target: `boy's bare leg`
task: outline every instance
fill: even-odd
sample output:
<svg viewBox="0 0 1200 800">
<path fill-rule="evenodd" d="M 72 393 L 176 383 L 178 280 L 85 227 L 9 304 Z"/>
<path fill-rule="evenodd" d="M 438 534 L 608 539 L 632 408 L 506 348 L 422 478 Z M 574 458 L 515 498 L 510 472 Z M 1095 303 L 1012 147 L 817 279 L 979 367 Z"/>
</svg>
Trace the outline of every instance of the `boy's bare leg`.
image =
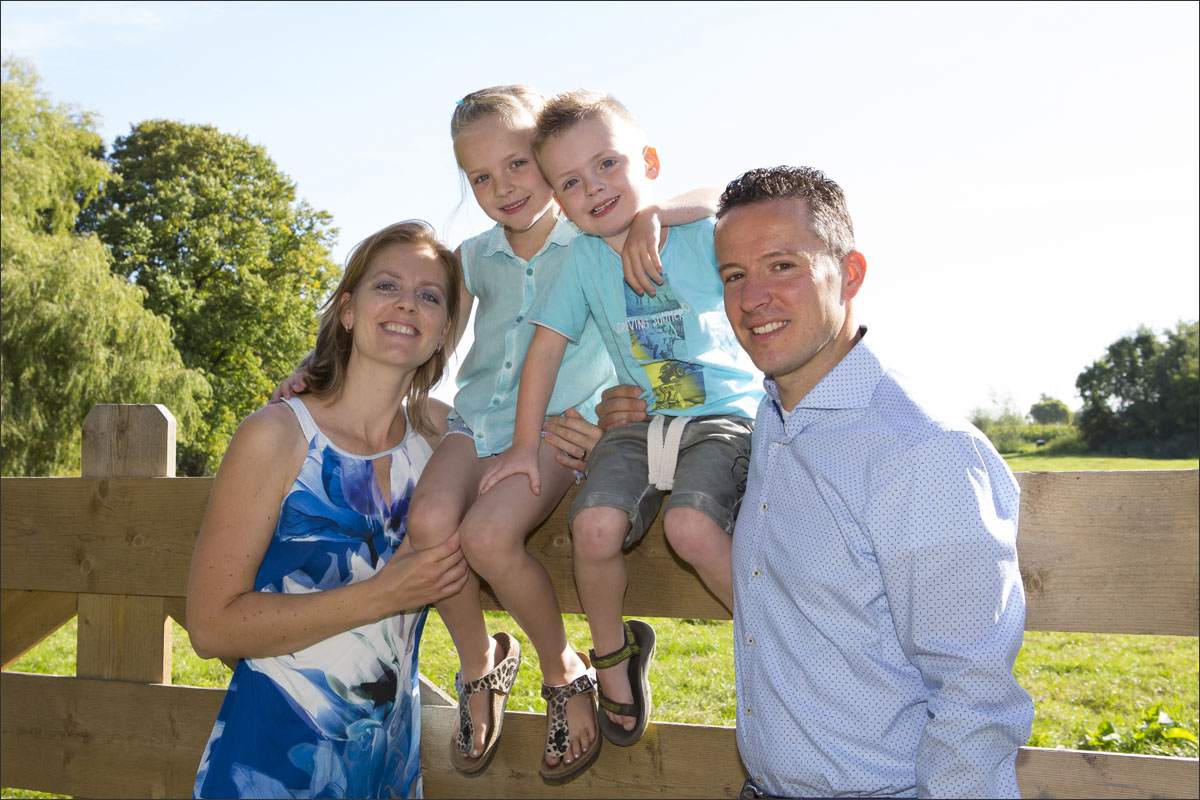
<svg viewBox="0 0 1200 800">
<path fill-rule="evenodd" d="M 554 588 L 544 567 L 525 548 L 525 540 L 529 532 L 548 516 L 574 481 L 573 472 L 554 461 L 557 450 L 542 442 L 538 452 L 542 483 L 541 495 L 532 495 L 526 475 L 514 475 L 495 485 L 472 505 L 460 528 L 461 544 L 468 561 L 491 587 L 500 601 L 528 636 L 538 655 L 545 683 L 553 686 L 566 684 L 583 674 L 586 668 L 568 642 Z M 570 731 L 570 748 L 563 758 L 570 764 L 588 749 L 598 735 L 588 695 L 577 695 L 568 702 L 567 714 Z M 558 761 L 548 759 L 552 767 Z"/>
<path fill-rule="evenodd" d="M 731 557 L 732 537 L 708 515 L 695 509 L 684 507 L 675 507 L 667 510 L 663 519 L 666 539 L 677 555 L 695 569 L 707 587 L 728 609 L 732 610 L 733 601 Z"/>
<path fill-rule="evenodd" d="M 472 438 L 460 435 L 449 435 L 440 443 L 427 465 L 414 491 L 407 520 L 407 530 L 415 549 L 420 550 L 438 545 L 457 533 L 461 522 L 475 500 L 477 484 L 489 460 L 477 457 Z M 496 642 L 488 634 L 482 611 L 478 576 L 472 571 L 466 584 L 458 594 L 437 602 L 436 607 L 451 636 L 459 656 L 461 677 L 464 683 L 482 677 L 495 668 L 498 658 Z M 490 692 L 478 692 L 469 697 L 468 706 L 475 727 L 471 756 L 479 757 L 490 730 L 489 720 Z"/>
<path fill-rule="evenodd" d="M 630 525 L 628 515 L 624 510 L 608 506 L 595 506 L 581 510 L 575 517 L 572 526 L 574 570 L 578 592 L 589 624 L 595 653 L 602 656 L 620 649 L 625 643 L 622 612 L 627 583 L 627 574 L 622 545 Z M 606 697 L 618 703 L 633 703 L 633 694 L 628 675 L 628 664 L 623 662 L 607 669 L 596 668 L 597 678 Z M 636 725 L 636 718 L 617 715 L 602 709 L 614 722 L 631 731 Z"/>
</svg>

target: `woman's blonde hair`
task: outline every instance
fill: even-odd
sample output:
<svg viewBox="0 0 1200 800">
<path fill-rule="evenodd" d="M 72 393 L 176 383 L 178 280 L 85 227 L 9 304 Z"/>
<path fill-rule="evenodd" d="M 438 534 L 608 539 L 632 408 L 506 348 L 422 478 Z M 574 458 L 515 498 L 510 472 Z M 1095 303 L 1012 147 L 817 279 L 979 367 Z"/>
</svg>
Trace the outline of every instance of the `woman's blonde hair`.
<svg viewBox="0 0 1200 800">
<path fill-rule="evenodd" d="M 462 167 L 462 159 L 458 149 L 458 140 L 461 133 L 480 121 L 498 117 L 515 130 L 528 129 L 531 133 L 546 102 L 544 96 L 532 88 L 522 85 L 507 85 L 486 88 L 470 93 L 458 101 L 451 119 L 451 134 L 457 162 Z"/>
<path fill-rule="evenodd" d="M 405 244 L 424 249 L 436 256 L 443 268 L 447 284 L 448 331 L 457 330 L 460 302 L 461 265 L 457 256 L 438 240 L 432 227 L 422 220 L 410 220 L 393 224 L 369 236 L 357 244 L 349 255 L 341 281 L 325 304 L 313 352 L 304 367 L 304 378 L 309 390 L 319 397 L 337 396 L 344 387 L 352 343 L 352 334 L 341 325 L 340 314 L 347 295 L 353 295 L 365 276 L 372 261 L 381 250 L 393 244 Z M 405 399 L 410 423 L 417 432 L 424 435 L 433 433 L 427 418 L 428 393 L 441 378 L 448 363 L 452 348 L 446 344 L 439 348 L 426 362 L 416 369 Z"/>
</svg>

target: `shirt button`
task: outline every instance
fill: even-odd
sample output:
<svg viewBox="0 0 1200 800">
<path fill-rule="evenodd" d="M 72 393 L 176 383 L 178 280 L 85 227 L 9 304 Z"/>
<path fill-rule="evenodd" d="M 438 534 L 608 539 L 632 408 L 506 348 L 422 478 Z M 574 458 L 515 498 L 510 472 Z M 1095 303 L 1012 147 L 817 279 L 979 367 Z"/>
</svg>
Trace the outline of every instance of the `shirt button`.
<svg viewBox="0 0 1200 800">
<path fill-rule="evenodd" d="M 495 406 L 499 405 L 500 401 L 497 397 L 491 401 L 491 406 Z"/>
<path fill-rule="evenodd" d="M 753 715 L 754 712 L 753 707 L 747 705 L 746 710 L 747 715 Z"/>
<path fill-rule="evenodd" d="M 770 506 L 766 503 L 762 503 L 761 508 L 762 511 L 768 511 L 769 507 Z"/>
<path fill-rule="evenodd" d="M 519 315 L 516 319 L 517 322 L 521 322 L 523 319 L 523 315 Z"/>
<path fill-rule="evenodd" d="M 527 268 L 525 272 L 526 276 L 532 276 L 533 272 L 532 268 Z"/>
<path fill-rule="evenodd" d="M 511 368 L 512 366 L 512 362 L 510 361 L 506 361 L 505 364 L 505 368 Z"/>
<path fill-rule="evenodd" d="M 752 571 L 752 576 L 756 578 L 761 577 L 761 570 L 757 569 L 756 569 Z"/>
<path fill-rule="evenodd" d="M 756 643 L 755 637 L 751 636 L 747 638 L 747 644 L 751 646 L 755 645 Z"/>
</svg>

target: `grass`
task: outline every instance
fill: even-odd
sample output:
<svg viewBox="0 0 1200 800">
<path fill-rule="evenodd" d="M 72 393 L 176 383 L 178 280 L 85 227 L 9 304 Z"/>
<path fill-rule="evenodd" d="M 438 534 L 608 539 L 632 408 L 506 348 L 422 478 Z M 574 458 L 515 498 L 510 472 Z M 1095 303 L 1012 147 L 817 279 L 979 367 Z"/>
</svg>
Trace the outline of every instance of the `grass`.
<svg viewBox="0 0 1200 800">
<path fill-rule="evenodd" d="M 1086 745 L 1089 733 L 1108 723 L 1118 732 L 1132 732 L 1150 709 L 1158 707 L 1194 736 L 1200 735 L 1200 655 L 1197 637 L 1183 637 L 1028 632 L 1014 671 L 1019 682 L 1034 697 L 1036 709 L 1031 746 L 1076 748 Z M 732 623 L 727 621 L 652 619 L 659 640 L 653 676 L 655 720 L 733 726 L 735 718 Z M 1045 471 L 1127 469 L 1197 469 L 1197 460 L 1154 460 L 1062 455 L 1021 454 L 1005 458 L 1015 471 Z M 74 619 L 10 666 L 15 671 L 74 676 L 76 623 Z M 490 631 L 506 630 L 521 640 L 525 660 L 509 703 L 510 710 L 543 712 L 537 656 L 519 628 L 501 611 L 486 614 Z M 217 660 L 200 660 L 192 651 L 185 630 L 173 623 L 174 658 L 171 681 L 179 685 L 226 687 L 232 673 Z M 430 612 L 421 646 L 421 669 L 434 683 L 451 693 L 458 660 L 449 636 L 435 610 Z M 1197 757 L 1197 745 L 1185 739 L 1171 739 L 1141 750 L 1155 754 Z M 565 619 L 568 636 L 576 648 L 585 651 L 591 641 L 584 618 L 568 614 Z M 40 798 L 60 796 L 3 788 L 1 797 Z"/>
</svg>

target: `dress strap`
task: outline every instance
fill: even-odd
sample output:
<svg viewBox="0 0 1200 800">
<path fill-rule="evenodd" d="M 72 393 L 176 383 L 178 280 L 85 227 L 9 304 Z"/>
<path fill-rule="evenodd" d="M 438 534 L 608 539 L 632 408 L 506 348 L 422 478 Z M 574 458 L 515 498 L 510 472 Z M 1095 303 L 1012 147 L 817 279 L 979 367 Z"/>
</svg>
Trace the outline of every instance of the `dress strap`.
<svg viewBox="0 0 1200 800">
<path fill-rule="evenodd" d="M 294 396 L 284 400 L 291 408 L 296 415 L 301 426 L 306 441 L 311 443 L 316 435 L 320 433 L 319 429 L 306 406 L 298 397 Z"/>
</svg>

